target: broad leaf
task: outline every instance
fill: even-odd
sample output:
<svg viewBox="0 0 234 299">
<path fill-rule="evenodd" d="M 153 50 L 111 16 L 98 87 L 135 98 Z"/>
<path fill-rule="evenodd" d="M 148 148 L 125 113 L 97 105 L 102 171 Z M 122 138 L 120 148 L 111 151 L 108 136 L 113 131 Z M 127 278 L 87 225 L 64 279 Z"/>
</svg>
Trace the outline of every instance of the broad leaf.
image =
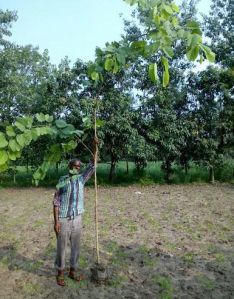
<svg viewBox="0 0 234 299">
<path fill-rule="evenodd" d="M 201 45 L 201 49 L 203 50 L 205 54 L 207 59 L 209 60 L 207 61 L 214 63 L 215 61 L 215 53 L 213 52 L 212 51 L 210 48 L 204 45 Z"/>
<path fill-rule="evenodd" d="M 60 119 L 58 120 L 56 120 L 55 123 L 58 128 L 64 128 L 68 125 L 67 124 L 64 120 Z"/>
<path fill-rule="evenodd" d="M 166 46 L 162 48 L 162 49 L 167 56 L 171 58 L 174 56 L 174 52 L 172 48 L 170 46 Z"/>
<path fill-rule="evenodd" d="M 4 165 L 7 161 L 8 159 L 8 155 L 6 151 L 4 150 L 0 150 L 0 165 Z"/>
<path fill-rule="evenodd" d="M 163 75 L 163 87 L 166 87 L 169 83 L 169 79 L 170 79 L 168 70 L 164 70 Z"/>
<path fill-rule="evenodd" d="M 97 81 L 99 80 L 99 74 L 95 71 L 91 73 L 91 76 L 92 80 Z"/>
<path fill-rule="evenodd" d="M 21 147 L 20 146 L 15 139 L 11 139 L 9 142 L 9 145 L 8 145 L 10 149 L 14 152 L 17 152 L 21 150 Z"/>
<path fill-rule="evenodd" d="M 25 127 L 21 122 L 17 120 L 15 123 L 15 126 L 21 131 L 23 132 L 27 129 Z"/>
<path fill-rule="evenodd" d="M 155 62 L 154 64 L 150 64 L 149 67 L 149 76 L 152 82 L 156 82 L 158 80 L 157 65 Z"/>
<path fill-rule="evenodd" d="M 6 129 L 6 133 L 9 137 L 13 137 L 17 134 L 14 132 L 14 130 L 13 126 L 7 126 Z"/>
<path fill-rule="evenodd" d="M 8 145 L 8 141 L 6 139 L 4 134 L 0 132 L 0 148 L 4 148 Z"/>
<path fill-rule="evenodd" d="M 40 122 L 44 122 L 45 120 L 45 115 L 41 113 L 37 113 L 36 115 L 36 119 Z"/>
<path fill-rule="evenodd" d="M 110 72 L 112 68 L 114 63 L 113 60 L 114 59 L 108 58 L 105 60 L 104 68 L 105 66 L 105 70 L 109 72 L 109 70 Z"/>
<path fill-rule="evenodd" d="M 21 147 L 22 149 L 24 147 L 26 143 L 24 138 L 24 134 L 19 134 L 21 135 L 17 135 L 16 138 L 16 139 L 18 143 Z"/>
<path fill-rule="evenodd" d="M 197 57 L 199 53 L 199 46 L 195 46 L 191 48 L 186 54 L 186 55 L 188 59 L 188 60 L 192 61 L 196 60 Z"/>
</svg>

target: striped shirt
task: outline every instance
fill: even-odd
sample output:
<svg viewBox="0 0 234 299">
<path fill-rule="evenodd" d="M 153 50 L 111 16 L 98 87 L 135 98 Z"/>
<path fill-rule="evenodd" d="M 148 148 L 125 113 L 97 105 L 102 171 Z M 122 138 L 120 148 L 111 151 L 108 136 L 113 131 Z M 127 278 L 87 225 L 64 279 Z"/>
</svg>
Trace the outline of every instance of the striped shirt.
<svg viewBox="0 0 234 299">
<path fill-rule="evenodd" d="M 59 218 L 75 217 L 84 212 L 84 185 L 92 175 L 94 172 L 94 162 L 90 162 L 87 167 L 82 174 L 70 176 L 68 175 L 60 177 L 58 184 L 56 186 L 56 191 L 54 195 L 53 204 L 55 207 L 59 207 Z"/>
</svg>

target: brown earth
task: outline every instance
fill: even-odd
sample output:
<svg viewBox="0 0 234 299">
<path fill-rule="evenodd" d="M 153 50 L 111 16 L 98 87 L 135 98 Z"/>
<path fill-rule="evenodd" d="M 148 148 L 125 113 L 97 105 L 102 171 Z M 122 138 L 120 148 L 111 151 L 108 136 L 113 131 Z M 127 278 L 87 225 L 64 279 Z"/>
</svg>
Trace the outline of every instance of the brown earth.
<svg viewBox="0 0 234 299">
<path fill-rule="evenodd" d="M 225 184 L 212 185 L 204 184 L 194 185 L 170 185 L 142 187 L 138 186 L 115 188 L 99 188 L 99 229 L 100 253 L 101 261 L 106 265 L 109 275 L 109 281 L 101 286 L 90 281 L 90 269 L 95 263 L 94 189 L 90 188 L 86 189 L 86 210 L 83 221 L 82 251 L 80 261 L 80 271 L 84 273 L 87 279 L 80 283 L 75 283 L 66 277 L 66 287 L 57 286 L 55 280 L 54 260 L 56 239 L 53 230 L 52 199 L 53 195 L 53 189 L 38 188 L 16 189 L 10 188 L 0 189 L 0 298 L 4 299 L 39 298 L 90 298 L 94 299 L 135 298 L 162 298 L 166 299 L 173 298 L 185 299 L 192 298 L 234 298 L 234 285 L 233 212 L 234 186 Z"/>
</svg>

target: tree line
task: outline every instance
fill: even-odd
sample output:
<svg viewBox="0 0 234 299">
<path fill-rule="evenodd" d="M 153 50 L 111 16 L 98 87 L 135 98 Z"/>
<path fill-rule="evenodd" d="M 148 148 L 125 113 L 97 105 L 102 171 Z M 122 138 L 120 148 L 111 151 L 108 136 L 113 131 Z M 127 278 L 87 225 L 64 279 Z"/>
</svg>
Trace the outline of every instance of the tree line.
<svg viewBox="0 0 234 299">
<path fill-rule="evenodd" d="M 148 42 L 148 25 L 145 11 L 140 5 L 135 9 L 133 19 L 124 21 L 125 26 L 121 41 L 106 44 L 104 68 L 109 72 L 102 72 L 98 63 L 86 62 L 79 59 L 71 66 L 68 57 L 64 58 L 58 66 L 51 65 L 47 49 L 41 54 L 33 45 L 23 46 L 16 45 L 7 40 L 12 22 L 17 20 L 17 13 L 9 11 L 0 11 L 0 135 L 18 121 L 17 130 L 22 123 L 19 119 L 24 116 L 36 116 L 37 128 L 29 146 L 24 147 L 20 156 L 11 159 L 12 165 L 25 165 L 36 168 L 44 162 L 44 167 L 49 167 L 48 161 L 53 162 L 57 165 L 63 159 L 78 155 L 85 161 L 90 155 L 91 142 L 93 134 L 93 113 L 97 111 L 98 136 L 100 141 L 100 160 L 110 162 L 109 181 L 113 180 L 117 163 L 121 160 L 134 161 L 138 172 L 146 167 L 148 161 L 161 161 L 166 181 L 170 181 L 174 163 L 183 167 L 187 173 L 191 162 L 205 165 L 209 168 L 211 182 L 215 180 L 215 168 L 220 167 L 226 158 L 233 158 L 234 107 L 233 102 L 233 2 L 229 0 L 213 0 L 209 16 L 203 16 L 203 21 L 189 22 L 197 16 L 196 0 L 182 2 L 178 19 L 181 24 L 189 24 L 194 33 L 190 42 L 190 48 L 185 52 L 183 41 L 178 41 L 168 47 L 168 35 L 171 31 L 167 19 L 171 21 L 178 34 L 186 34 L 176 27 L 178 22 L 172 15 L 177 8 L 167 1 L 164 7 L 159 6 L 162 10 L 160 17 L 166 20 L 160 33 L 160 40 L 165 40 L 164 46 L 155 51 L 158 46 L 158 32 L 151 30 L 150 35 L 152 43 Z M 201 71 L 198 63 L 193 61 L 198 57 L 201 63 L 206 56 L 213 60 L 212 53 L 216 53 L 216 62 Z M 95 62 L 102 61 L 104 51 L 96 47 Z M 124 53 L 124 45 L 131 43 L 131 58 Z M 53 119 L 58 121 L 49 130 L 42 122 L 51 123 Z M 199 26 L 203 31 L 204 46 L 200 40 Z M 4 138 L 0 136 L 0 149 L 4 147 Z M 32 120 L 28 120 L 24 127 L 29 129 Z M 4 167 L 3 154 L 0 158 L 0 167 Z M 26 132 L 20 141 L 26 144 Z M 151 16 L 158 25 L 157 14 Z M 57 136 L 52 138 L 53 129 Z M 121 69 L 121 63 L 127 66 Z M 186 60 L 186 54 L 191 61 Z M 170 61 L 170 75 L 168 65 Z M 45 163 L 45 156 L 49 157 Z M 199 48 L 203 50 L 201 54 Z"/>
</svg>

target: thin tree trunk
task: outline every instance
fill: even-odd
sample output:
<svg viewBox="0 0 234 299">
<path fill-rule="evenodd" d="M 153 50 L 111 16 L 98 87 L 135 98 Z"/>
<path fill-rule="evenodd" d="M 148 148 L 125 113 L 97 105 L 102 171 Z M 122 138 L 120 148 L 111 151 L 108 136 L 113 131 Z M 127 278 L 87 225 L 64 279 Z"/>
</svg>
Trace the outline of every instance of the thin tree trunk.
<svg viewBox="0 0 234 299">
<path fill-rule="evenodd" d="M 209 168 L 210 181 L 213 185 L 215 181 L 214 173 L 214 169 L 212 165 L 209 167 Z"/>
<path fill-rule="evenodd" d="M 114 175 L 115 173 L 116 161 L 113 154 L 111 156 L 111 166 L 109 174 L 109 182 L 113 182 Z"/>
<path fill-rule="evenodd" d="M 127 159 L 126 162 L 126 173 L 129 174 L 129 163 Z"/>
</svg>

